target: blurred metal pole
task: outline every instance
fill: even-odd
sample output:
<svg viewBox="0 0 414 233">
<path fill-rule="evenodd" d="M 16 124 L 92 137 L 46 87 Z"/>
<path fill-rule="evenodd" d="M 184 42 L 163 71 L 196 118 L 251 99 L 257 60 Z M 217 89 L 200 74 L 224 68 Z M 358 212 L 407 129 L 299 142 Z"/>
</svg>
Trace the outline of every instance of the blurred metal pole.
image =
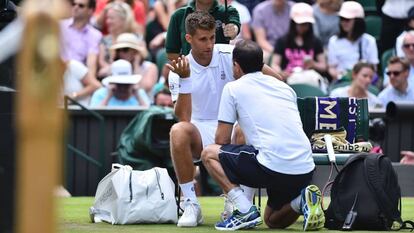
<svg viewBox="0 0 414 233">
<path fill-rule="evenodd" d="M 31 233 L 35 232 L 48 233 L 56 232 L 56 209 L 54 191 L 60 182 L 63 148 L 63 111 L 58 108 L 58 99 L 60 95 L 64 67 L 59 54 L 59 26 L 58 19 L 55 15 L 57 3 L 61 0 L 26 0 L 23 6 L 23 16 L 25 24 L 23 35 L 24 40 L 18 58 L 17 68 L 20 72 L 17 76 L 16 88 L 19 92 L 16 98 L 17 149 L 17 187 L 16 232 L 23 233 Z"/>
</svg>

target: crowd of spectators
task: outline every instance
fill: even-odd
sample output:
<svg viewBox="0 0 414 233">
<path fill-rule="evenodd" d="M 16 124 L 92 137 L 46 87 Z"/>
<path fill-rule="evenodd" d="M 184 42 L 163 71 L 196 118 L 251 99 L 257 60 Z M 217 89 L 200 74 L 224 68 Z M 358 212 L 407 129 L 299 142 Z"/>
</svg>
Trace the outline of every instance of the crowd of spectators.
<svg viewBox="0 0 414 233">
<path fill-rule="evenodd" d="M 145 105 L 156 104 L 156 96 L 160 91 L 163 98 L 168 95 L 166 80 L 169 71 L 162 64 L 169 60 L 161 58 L 166 57 L 171 60 L 181 54 L 186 55 L 191 49 L 185 38 L 184 17 L 195 10 L 206 10 L 215 17 L 217 26 L 216 43 L 234 43 L 241 38 L 255 40 L 264 51 L 264 62 L 281 73 L 287 82 L 299 76 L 302 83 L 306 83 L 316 76 L 332 86 L 346 81 L 348 85 L 338 90 L 326 87 L 321 90 L 327 95 L 335 96 L 339 95 L 361 97 L 368 97 L 371 107 L 384 107 L 385 101 L 379 101 L 377 96 L 383 89 L 389 91 L 401 74 L 406 74 L 407 88 L 397 88 L 400 94 L 398 100 L 412 100 L 411 88 L 414 76 L 414 1 L 404 0 L 389 0 L 377 1 L 376 10 L 371 10 L 372 6 L 361 5 L 358 1 L 326 0 L 291 1 L 287 0 L 254 0 L 249 1 L 237 0 L 102 0 L 72 0 L 71 18 L 61 20 L 62 58 L 68 66 L 65 76 L 65 94 L 80 101 L 87 106 L 93 93 L 102 87 L 102 80 L 111 75 L 111 64 L 120 58 L 131 63 L 133 73 L 141 76 L 140 80 L 132 90 L 139 91 Z M 366 19 L 373 16 L 382 18 L 382 32 L 378 35 L 371 35 Z M 381 60 L 382 54 L 388 50 L 393 50 L 392 54 L 401 58 L 399 62 L 389 63 Z M 390 72 L 391 66 L 401 65 L 404 71 L 399 72 Z M 372 85 L 378 91 L 372 92 Z M 171 105 L 169 99 L 164 105 Z M 355 95 L 359 87 L 361 92 Z M 403 64 L 409 64 L 408 68 Z M 224 6 L 227 1 L 228 7 Z"/>
</svg>

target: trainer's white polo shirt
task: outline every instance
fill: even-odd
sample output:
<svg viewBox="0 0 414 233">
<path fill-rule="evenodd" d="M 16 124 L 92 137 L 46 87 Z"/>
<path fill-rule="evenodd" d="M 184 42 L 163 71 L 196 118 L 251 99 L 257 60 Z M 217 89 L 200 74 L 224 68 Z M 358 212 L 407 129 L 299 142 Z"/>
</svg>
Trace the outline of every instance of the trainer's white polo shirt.
<svg viewBox="0 0 414 233">
<path fill-rule="evenodd" d="M 223 88 L 226 83 L 234 80 L 232 68 L 232 53 L 234 46 L 225 44 L 215 44 L 213 51 L 213 55 L 212 60 L 208 66 L 199 65 L 194 59 L 191 53 L 187 55 L 190 65 L 191 73 L 189 78 L 192 79 L 192 91 L 191 95 L 192 101 L 192 119 L 201 120 L 217 120 L 218 109 Z M 178 97 L 179 85 L 179 77 L 176 73 L 170 72 L 169 75 L 169 85 L 172 96 L 172 100 L 176 101 Z"/>
<path fill-rule="evenodd" d="M 303 130 L 299 112 L 297 105 L 297 97 L 295 92 L 286 84 L 271 76 L 265 75 L 261 72 L 246 74 L 239 79 L 226 85 L 223 90 L 219 111 L 218 121 L 232 124 L 238 121 L 245 135 L 247 144 L 252 145 L 260 151 L 257 157 L 258 161 L 267 168 L 280 173 L 289 174 L 303 174 L 308 173 L 314 169 L 315 165 L 312 156 L 311 146 L 309 140 Z"/>
</svg>

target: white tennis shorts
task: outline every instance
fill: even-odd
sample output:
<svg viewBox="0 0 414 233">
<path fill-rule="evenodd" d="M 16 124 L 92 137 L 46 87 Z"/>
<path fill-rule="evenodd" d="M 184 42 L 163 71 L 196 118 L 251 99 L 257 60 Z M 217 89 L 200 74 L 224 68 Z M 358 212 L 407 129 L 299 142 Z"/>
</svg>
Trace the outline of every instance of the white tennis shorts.
<svg viewBox="0 0 414 233">
<path fill-rule="evenodd" d="M 207 145 L 214 144 L 215 140 L 215 135 L 218 123 L 218 121 L 216 120 L 196 120 L 192 119 L 191 123 L 193 123 L 199 131 L 199 132 L 201 136 L 203 148 L 205 148 Z"/>
</svg>

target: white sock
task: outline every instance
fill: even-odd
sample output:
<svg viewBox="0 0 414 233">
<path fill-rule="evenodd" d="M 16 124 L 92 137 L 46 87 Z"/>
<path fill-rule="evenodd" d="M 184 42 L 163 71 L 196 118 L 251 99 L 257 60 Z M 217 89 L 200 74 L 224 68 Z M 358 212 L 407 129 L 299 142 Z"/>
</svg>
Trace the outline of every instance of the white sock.
<svg viewBox="0 0 414 233">
<path fill-rule="evenodd" d="M 256 188 L 249 187 L 244 185 L 240 185 L 240 187 L 243 191 L 244 194 L 251 204 L 252 206 L 253 204 L 253 200 L 256 190 Z"/>
<path fill-rule="evenodd" d="M 245 195 L 244 196 L 243 190 L 239 187 L 237 187 L 230 190 L 227 195 L 234 204 L 238 210 L 242 213 L 244 213 L 248 212 L 252 205 Z"/>
<path fill-rule="evenodd" d="M 290 204 L 293 210 L 299 214 L 302 214 L 301 205 L 301 195 L 300 195 L 294 199 L 290 202 Z"/>
<path fill-rule="evenodd" d="M 179 184 L 180 187 L 182 191 L 184 200 L 190 199 L 191 200 L 197 203 L 198 203 L 197 198 L 195 193 L 195 189 L 193 181 L 190 182 L 182 184 Z"/>
</svg>

